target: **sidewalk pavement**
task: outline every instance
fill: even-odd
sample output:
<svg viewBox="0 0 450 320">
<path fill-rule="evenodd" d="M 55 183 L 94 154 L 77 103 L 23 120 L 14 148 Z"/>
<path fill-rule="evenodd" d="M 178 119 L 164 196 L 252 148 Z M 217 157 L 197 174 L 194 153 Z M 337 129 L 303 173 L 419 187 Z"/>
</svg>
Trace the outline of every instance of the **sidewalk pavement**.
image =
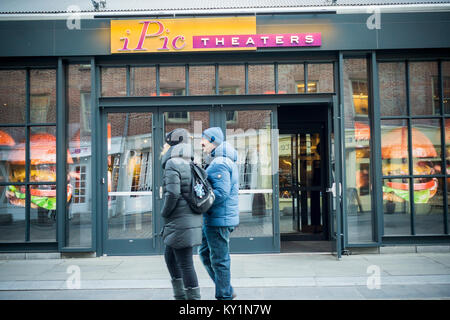
<svg viewBox="0 0 450 320">
<path fill-rule="evenodd" d="M 240 300 L 284 300 L 319 299 L 323 300 L 352 299 L 450 299 L 450 253 L 373 254 L 343 256 L 340 261 L 330 254 L 282 253 L 278 254 L 231 254 L 232 276 L 232 284 Z M 115 257 L 81 258 L 34 260 L 0 260 L 0 299 L 30 299 L 34 300 L 71 299 L 95 299 L 172 300 L 172 289 L 163 256 L 120 256 Z M 214 300 L 214 284 L 209 278 L 197 255 L 194 260 L 203 299 Z"/>
</svg>

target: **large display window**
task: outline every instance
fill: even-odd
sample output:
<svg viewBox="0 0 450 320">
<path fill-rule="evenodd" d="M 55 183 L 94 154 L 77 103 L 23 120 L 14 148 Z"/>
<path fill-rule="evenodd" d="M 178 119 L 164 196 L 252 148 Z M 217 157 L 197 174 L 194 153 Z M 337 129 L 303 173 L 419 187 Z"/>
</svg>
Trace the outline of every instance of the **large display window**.
<svg viewBox="0 0 450 320">
<path fill-rule="evenodd" d="M 445 168 L 446 160 L 448 121 L 445 117 L 446 75 L 448 71 L 448 62 L 430 61 L 400 61 L 396 62 L 379 62 L 378 74 L 380 90 L 381 122 L 382 189 L 384 210 L 384 236 L 407 235 L 437 235 L 444 234 L 446 229 L 444 216 L 446 209 L 445 204 L 448 199 L 448 189 L 445 185 L 446 176 Z"/>
<path fill-rule="evenodd" d="M 0 127 L 0 242 L 56 242 L 56 108 L 56 70 L 47 68 L 34 69 L 27 68 L 22 70 L 0 70 L 0 97 L 2 117 Z M 71 185 L 67 184 L 67 202 L 72 198 Z"/>
</svg>

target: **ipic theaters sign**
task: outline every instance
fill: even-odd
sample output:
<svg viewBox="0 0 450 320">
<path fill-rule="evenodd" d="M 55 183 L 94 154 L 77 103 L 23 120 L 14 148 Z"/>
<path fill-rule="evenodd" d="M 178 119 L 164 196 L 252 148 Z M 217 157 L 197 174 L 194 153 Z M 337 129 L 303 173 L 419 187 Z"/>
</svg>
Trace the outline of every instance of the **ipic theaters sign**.
<svg viewBox="0 0 450 320">
<path fill-rule="evenodd" d="M 260 34 L 256 34 L 256 17 L 226 17 L 224 18 L 201 18 L 179 19 L 161 19 L 111 20 L 111 53 L 115 54 L 124 53 L 165 52 L 210 51 L 258 50 L 258 48 L 279 47 L 314 47 L 321 46 L 321 33 Z"/>
</svg>

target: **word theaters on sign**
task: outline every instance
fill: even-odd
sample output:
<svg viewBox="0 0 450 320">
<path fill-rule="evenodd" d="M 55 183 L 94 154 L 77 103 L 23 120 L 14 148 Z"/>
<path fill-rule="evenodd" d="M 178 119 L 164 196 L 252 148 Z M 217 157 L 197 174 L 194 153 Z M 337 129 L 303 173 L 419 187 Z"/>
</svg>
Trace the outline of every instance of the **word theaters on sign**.
<svg viewBox="0 0 450 320">
<path fill-rule="evenodd" d="M 258 48 L 265 47 L 291 47 L 314 46 L 321 46 L 321 33 L 299 33 L 297 34 L 267 34 L 245 35 L 229 35 L 197 36 L 193 36 L 193 49 L 200 49 L 235 48 L 250 47 L 254 47 Z"/>
</svg>

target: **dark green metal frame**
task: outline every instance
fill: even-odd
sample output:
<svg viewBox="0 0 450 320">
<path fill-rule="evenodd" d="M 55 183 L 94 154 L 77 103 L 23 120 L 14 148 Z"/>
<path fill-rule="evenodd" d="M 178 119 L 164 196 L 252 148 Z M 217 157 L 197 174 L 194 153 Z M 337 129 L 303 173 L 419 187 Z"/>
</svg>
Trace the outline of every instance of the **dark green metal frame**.
<svg viewBox="0 0 450 320">
<path fill-rule="evenodd" d="M 406 104 L 406 114 L 401 116 L 381 116 L 379 108 L 377 108 L 377 113 L 374 118 L 378 122 L 376 129 L 380 132 L 376 132 L 376 137 L 380 139 L 375 145 L 380 159 L 381 159 L 381 121 L 386 120 L 406 120 L 408 129 L 408 146 L 412 145 L 412 137 L 411 133 L 412 127 L 412 121 L 415 119 L 439 119 L 441 132 L 441 152 L 443 173 L 431 175 L 444 181 L 442 191 L 444 195 L 448 194 L 448 189 L 446 181 L 450 176 L 446 169 L 446 161 L 445 156 L 446 152 L 445 135 L 445 119 L 450 118 L 450 114 L 445 114 L 443 99 L 443 78 L 442 61 L 450 61 L 447 57 L 440 55 L 426 58 L 415 55 L 408 55 L 400 59 L 396 56 L 387 56 L 378 58 L 376 64 L 384 62 L 401 62 L 405 64 Z M 411 112 L 409 96 L 410 91 L 409 62 L 425 62 L 428 61 L 438 62 L 438 81 L 439 105 L 440 115 L 412 115 Z M 442 234 L 429 236 L 425 235 L 416 235 L 415 228 L 415 206 L 413 201 L 410 201 L 410 225 L 411 235 L 397 236 L 390 235 L 384 236 L 383 212 L 382 201 L 379 200 L 381 204 L 379 214 L 381 222 L 379 235 L 381 235 L 383 244 L 394 243 L 397 239 L 399 244 L 403 244 L 408 243 L 413 244 L 422 242 L 418 239 L 426 239 L 426 243 L 433 243 L 434 239 L 436 243 L 445 242 L 450 242 L 448 211 L 448 197 L 444 196 L 444 200 L 443 225 L 444 229 Z M 420 178 L 425 176 L 411 174 L 402 176 L 383 176 L 381 172 L 381 160 L 379 161 L 377 171 L 377 183 L 380 184 L 379 189 L 381 189 L 383 179 L 390 178 L 400 178 L 409 179 L 410 199 L 413 199 L 413 184 L 415 178 Z M 412 173 L 413 160 L 412 153 L 412 148 L 409 147 L 408 151 L 409 161 L 409 172 Z M 377 93 L 376 98 L 379 99 L 378 80 L 376 84 Z M 377 196 L 382 197 L 381 192 Z"/>
<path fill-rule="evenodd" d="M 343 248 L 362 247 L 396 244 L 420 244 L 422 239 L 428 244 L 450 243 L 449 228 L 445 223 L 445 234 L 441 236 L 405 236 L 393 237 L 383 236 L 383 206 L 381 190 L 382 181 L 381 168 L 381 117 L 379 111 L 378 62 L 384 61 L 425 60 L 423 54 L 431 60 L 437 59 L 442 61 L 449 58 L 441 51 L 432 50 L 414 51 L 415 52 L 393 51 L 338 52 L 334 53 L 320 52 L 317 62 L 306 52 L 271 52 L 255 54 L 242 54 L 243 60 L 236 61 L 236 55 L 211 54 L 205 55 L 162 55 L 158 62 L 172 64 L 183 57 L 183 61 L 192 61 L 192 65 L 214 65 L 218 69 L 217 61 L 222 61 L 226 64 L 242 64 L 246 66 L 250 63 L 274 63 L 276 93 L 278 89 L 277 67 L 280 63 L 325 62 L 334 62 L 335 94 L 300 94 L 221 96 L 216 85 L 216 95 L 206 96 L 148 97 L 100 97 L 101 87 L 100 66 L 110 66 L 127 65 L 129 58 L 112 56 L 78 57 L 43 58 L 39 61 L 32 59 L 8 59 L 1 63 L 1 68 L 38 68 L 52 67 L 57 69 L 57 144 L 58 148 L 57 179 L 57 243 L 0 243 L 0 251 L 42 250 L 68 252 L 95 252 L 99 255 L 103 254 L 102 239 L 102 202 L 94 201 L 92 211 L 92 247 L 66 247 L 65 236 L 65 211 L 64 191 L 62 187 L 65 175 L 66 161 L 64 154 L 66 148 L 65 131 L 66 105 L 64 91 L 67 64 L 82 61 L 91 63 L 91 111 L 93 124 L 92 139 L 92 183 L 96 185 L 101 177 L 102 134 L 101 129 L 101 109 L 111 111 L 126 108 L 131 112 L 153 107 L 202 106 L 212 108 L 211 101 L 216 106 L 237 106 L 245 108 L 249 106 L 279 106 L 291 104 L 314 103 L 330 103 L 334 105 L 334 117 L 335 151 L 342 156 L 344 148 L 344 129 L 340 122 L 343 118 L 343 57 L 364 56 L 369 58 L 369 82 L 372 95 L 370 99 L 372 116 L 371 129 L 373 133 L 371 138 L 372 148 L 371 168 L 373 185 L 372 205 L 375 214 L 373 224 L 373 243 L 348 243 L 347 233 L 346 208 L 342 205 L 347 199 L 344 191 L 338 198 L 339 209 L 336 251 L 339 256 Z M 270 244 L 261 242 L 261 245 L 279 248 L 279 225 L 274 224 L 274 236 Z M 337 181 L 342 181 L 345 190 L 345 179 L 344 168 L 339 169 L 344 159 L 340 157 L 335 171 Z M 144 55 L 138 55 L 131 65 L 150 65 Z M 439 84 L 441 111 L 443 111 L 443 89 L 442 72 L 440 72 Z M 98 188 L 92 188 L 92 199 L 102 198 L 102 191 Z M 248 67 L 245 68 L 246 92 L 248 94 Z M 446 117 L 442 112 L 440 117 L 443 126 Z M 217 123 L 218 119 L 214 115 L 210 123 Z M 186 71 L 186 83 L 189 83 L 189 73 Z M 278 123 L 274 112 L 273 125 Z M 274 184 L 278 188 L 277 177 L 274 177 Z M 277 141 L 273 140 L 273 147 L 277 148 Z M 274 210 L 274 219 L 280 213 Z M 445 183 L 442 191 L 447 192 L 447 187 Z M 305 83 L 307 83 L 307 70 L 305 70 Z M 13 126 L 12 123 L 0 126 Z M 276 198 L 274 206 L 279 204 Z M 448 208 L 448 199 L 444 200 Z M 449 217 L 446 211 L 444 218 Z M 10 183 L 0 183 L 5 186 Z M 449 175 L 440 175 L 445 178 Z M 12 66 L 12 61 L 17 67 Z"/>
<path fill-rule="evenodd" d="M 17 67 L 10 66 L 6 67 L 2 67 L 2 69 L 20 69 L 25 70 L 25 123 L 19 123 L 1 124 L 0 127 L 19 127 L 25 129 L 25 168 L 26 182 L 0 182 L 0 186 L 7 186 L 12 184 L 26 187 L 25 209 L 25 233 L 23 242 L 0 243 L 0 251 L 11 251 L 36 250 L 53 251 L 58 249 L 58 244 L 57 240 L 59 236 L 58 232 L 59 230 L 58 226 L 59 220 L 57 216 L 57 222 L 55 237 L 55 241 L 37 242 L 33 242 L 30 238 L 31 230 L 30 221 L 31 199 L 29 187 L 33 185 L 57 185 L 59 181 L 51 182 L 30 182 L 30 141 L 31 129 L 34 127 L 55 127 L 58 131 L 58 109 L 60 94 L 57 87 L 55 88 L 57 101 L 56 112 L 56 122 L 48 123 L 32 123 L 30 110 L 31 106 L 31 91 L 30 70 L 43 69 L 49 69 L 60 70 L 55 63 L 47 62 L 40 64 L 30 64 L 25 66 Z M 56 79 L 57 84 L 60 80 L 60 76 L 57 72 Z M 58 162 L 57 167 L 58 170 Z"/>
</svg>

